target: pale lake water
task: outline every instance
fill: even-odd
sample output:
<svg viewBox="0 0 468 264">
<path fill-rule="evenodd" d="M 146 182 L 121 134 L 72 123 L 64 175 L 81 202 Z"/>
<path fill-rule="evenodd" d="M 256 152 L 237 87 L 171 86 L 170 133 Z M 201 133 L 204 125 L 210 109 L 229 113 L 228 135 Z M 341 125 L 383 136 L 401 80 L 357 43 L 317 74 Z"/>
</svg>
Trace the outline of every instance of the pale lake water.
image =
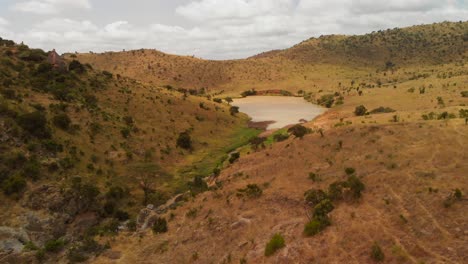
<svg viewBox="0 0 468 264">
<path fill-rule="evenodd" d="M 234 99 L 232 105 L 239 107 L 239 111 L 251 116 L 253 122 L 272 121 L 276 122 L 267 127 L 268 130 L 282 128 L 288 125 L 296 124 L 300 123 L 301 118 L 302 119 L 309 121 L 326 111 L 323 108 L 306 101 L 301 97 L 268 96 L 252 96 L 238 99 Z"/>
</svg>

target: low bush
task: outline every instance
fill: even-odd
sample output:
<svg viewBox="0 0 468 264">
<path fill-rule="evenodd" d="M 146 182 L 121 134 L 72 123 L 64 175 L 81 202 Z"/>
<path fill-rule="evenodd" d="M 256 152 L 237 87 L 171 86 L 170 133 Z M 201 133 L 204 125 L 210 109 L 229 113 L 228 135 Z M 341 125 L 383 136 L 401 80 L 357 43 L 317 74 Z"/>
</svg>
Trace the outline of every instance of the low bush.
<svg viewBox="0 0 468 264">
<path fill-rule="evenodd" d="M 371 251 L 371 257 L 374 261 L 378 262 L 382 262 L 385 258 L 385 256 L 380 246 L 376 243 L 375 242 L 372 246 Z"/>
<path fill-rule="evenodd" d="M 164 233 L 168 231 L 167 222 L 165 218 L 160 218 L 158 217 L 152 227 L 152 229 L 155 234 Z"/>
<path fill-rule="evenodd" d="M 389 113 L 392 113 L 397 111 L 389 107 L 382 107 L 381 105 L 381 107 L 374 109 L 371 111 L 370 110 L 370 114 Z"/>
<path fill-rule="evenodd" d="M 265 256 L 270 256 L 274 254 L 280 249 L 284 247 L 285 247 L 285 241 L 282 235 L 280 234 L 275 234 L 267 244 L 265 250 Z"/>
<path fill-rule="evenodd" d="M 177 146 L 184 149 L 189 150 L 193 149 L 192 148 L 192 140 L 190 134 L 187 132 L 183 132 L 179 134 L 179 136 L 177 140 Z"/>
<path fill-rule="evenodd" d="M 307 128 L 299 124 L 298 124 L 288 129 L 288 132 L 292 134 L 297 138 L 301 138 L 302 139 L 306 134 L 310 133 L 310 130 Z"/>
<path fill-rule="evenodd" d="M 313 236 L 319 233 L 329 226 L 330 224 L 329 220 L 327 220 L 313 219 L 305 225 L 303 233 L 307 236 Z"/>
<path fill-rule="evenodd" d="M 367 108 L 365 106 L 361 105 L 356 107 L 354 112 L 356 116 L 363 116 L 367 114 Z"/>
<path fill-rule="evenodd" d="M 229 160 L 230 163 L 232 164 L 240 158 L 240 154 L 239 152 L 235 152 L 231 154 Z"/>
<path fill-rule="evenodd" d="M 65 243 L 62 239 L 59 239 L 55 240 L 51 240 L 47 242 L 46 243 L 44 247 L 45 251 L 50 252 L 58 252 L 62 250 L 65 245 Z"/>
<path fill-rule="evenodd" d="M 263 193 L 262 189 L 256 184 L 248 184 L 246 188 L 242 189 L 238 189 L 238 194 L 243 195 L 245 195 L 250 198 L 260 198 Z"/>
<path fill-rule="evenodd" d="M 47 119 L 44 113 L 40 112 L 41 111 L 37 111 L 35 112 L 29 113 L 18 116 L 17 121 L 18 125 L 26 131 L 30 133 L 32 135 L 39 138 L 49 138 L 51 135 L 49 129 L 47 125 Z"/>
<path fill-rule="evenodd" d="M 335 98 L 334 94 L 328 94 L 321 96 L 321 98 L 317 100 L 317 103 L 320 105 L 327 107 L 327 108 L 331 108 L 333 105 L 335 101 L 334 96 Z"/>
<path fill-rule="evenodd" d="M 303 195 L 305 196 L 305 200 L 307 203 L 309 205 L 313 207 L 314 207 L 320 203 L 324 200 L 328 199 L 328 195 L 323 191 L 318 189 L 313 189 L 308 191 Z"/>
<path fill-rule="evenodd" d="M 53 124 L 57 127 L 63 130 L 67 130 L 69 129 L 71 124 L 71 120 L 67 114 L 65 113 L 62 113 L 55 115 L 52 120 Z"/>
<path fill-rule="evenodd" d="M 2 183 L 2 188 L 3 192 L 7 195 L 11 195 L 13 194 L 22 192 L 26 187 L 27 186 L 26 181 L 23 177 L 17 174 L 14 175 L 9 177 L 5 180 Z"/>
</svg>

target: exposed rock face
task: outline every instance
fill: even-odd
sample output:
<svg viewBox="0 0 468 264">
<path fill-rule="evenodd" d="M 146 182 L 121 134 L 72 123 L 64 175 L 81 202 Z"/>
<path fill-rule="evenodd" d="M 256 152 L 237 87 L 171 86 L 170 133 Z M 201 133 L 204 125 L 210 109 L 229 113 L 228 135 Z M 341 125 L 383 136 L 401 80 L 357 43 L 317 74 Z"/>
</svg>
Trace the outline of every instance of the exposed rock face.
<svg viewBox="0 0 468 264">
<path fill-rule="evenodd" d="M 9 227 L 2 226 L 1 228 L 0 226 L 0 252 L 11 253 L 20 253 L 23 249 L 24 247 L 24 243 L 28 242 L 30 239 L 28 235 L 25 230 L 20 228 L 16 229 Z"/>
<path fill-rule="evenodd" d="M 48 55 L 48 61 L 53 67 L 54 68 L 61 71 L 66 71 L 67 67 L 65 62 L 64 60 L 55 50 L 50 51 Z"/>
</svg>

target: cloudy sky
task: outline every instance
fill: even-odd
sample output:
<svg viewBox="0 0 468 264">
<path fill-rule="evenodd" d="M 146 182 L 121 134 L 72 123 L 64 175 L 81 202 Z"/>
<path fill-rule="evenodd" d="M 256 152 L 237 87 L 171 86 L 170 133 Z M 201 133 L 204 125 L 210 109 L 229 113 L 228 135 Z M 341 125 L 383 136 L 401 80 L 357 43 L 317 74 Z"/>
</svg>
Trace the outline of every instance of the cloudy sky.
<svg viewBox="0 0 468 264">
<path fill-rule="evenodd" d="M 189 55 L 211 59 L 244 58 L 267 50 L 286 48 L 308 38 L 325 34 L 360 34 L 382 29 L 444 21 L 466 21 L 468 17 L 468 0 L 313 0 L 123 0 L 0 0 L 0 36 L 19 42 L 23 41 L 30 46 L 48 50 L 55 48 L 60 52 L 117 51 L 128 49 L 151 48 L 174 54 Z"/>
</svg>

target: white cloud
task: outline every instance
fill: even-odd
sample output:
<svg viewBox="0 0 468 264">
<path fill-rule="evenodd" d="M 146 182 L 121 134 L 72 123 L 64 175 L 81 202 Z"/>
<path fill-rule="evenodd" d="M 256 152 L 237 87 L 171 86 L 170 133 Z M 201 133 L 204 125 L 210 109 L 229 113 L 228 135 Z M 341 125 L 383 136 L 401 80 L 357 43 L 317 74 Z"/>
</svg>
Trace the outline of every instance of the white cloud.
<svg viewBox="0 0 468 264">
<path fill-rule="evenodd" d="M 417 24 L 437 22 L 448 20 L 453 21 L 466 20 L 468 13 L 468 7 L 453 0 L 397 0 L 378 3 L 370 0 L 329 0 L 325 1 L 309 0 L 196 0 L 176 8 L 177 20 L 186 19 L 192 25 L 183 27 L 176 25 L 158 23 L 138 25 L 122 20 L 100 25 L 88 20 L 76 20 L 65 18 L 52 18 L 36 24 L 25 32 L 13 34 L 15 40 L 48 50 L 55 48 L 61 52 L 86 51 L 104 51 L 128 49 L 153 48 L 171 53 L 218 59 L 247 57 L 263 51 L 288 47 L 308 38 L 325 34 L 359 34 L 381 29 L 407 26 Z M 52 4 L 58 8 L 72 7 L 89 8 L 89 1 L 41 0 L 37 2 Z M 0 34 L 2 28 L 0 18 Z"/>
<path fill-rule="evenodd" d="M 16 11 L 31 13 L 44 15 L 49 14 L 56 14 L 64 10 L 71 9 L 91 9 L 91 4 L 89 0 L 28 0 L 30 1 L 25 1 L 17 3 L 12 6 L 12 9 Z"/>
<path fill-rule="evenodd" d="M 202 1 L 194 1 L 186 5 L 181 6 L 176 9 L 177 13 L 185 17 L 196 21 L 219 20 L 235 20 L 256 17 L 266 15 L 277 15 L 286 13 L 294 9 L 294 0 L 231 0 L 227 1 L 221 0 L 204 0 Z"/>
<path fill-rule="evenodd" d="M 9 22 L 5 19 L 1 17 L 0 18 L 0 26 L 5 26 L 9 24 Z"/>
</svg>

